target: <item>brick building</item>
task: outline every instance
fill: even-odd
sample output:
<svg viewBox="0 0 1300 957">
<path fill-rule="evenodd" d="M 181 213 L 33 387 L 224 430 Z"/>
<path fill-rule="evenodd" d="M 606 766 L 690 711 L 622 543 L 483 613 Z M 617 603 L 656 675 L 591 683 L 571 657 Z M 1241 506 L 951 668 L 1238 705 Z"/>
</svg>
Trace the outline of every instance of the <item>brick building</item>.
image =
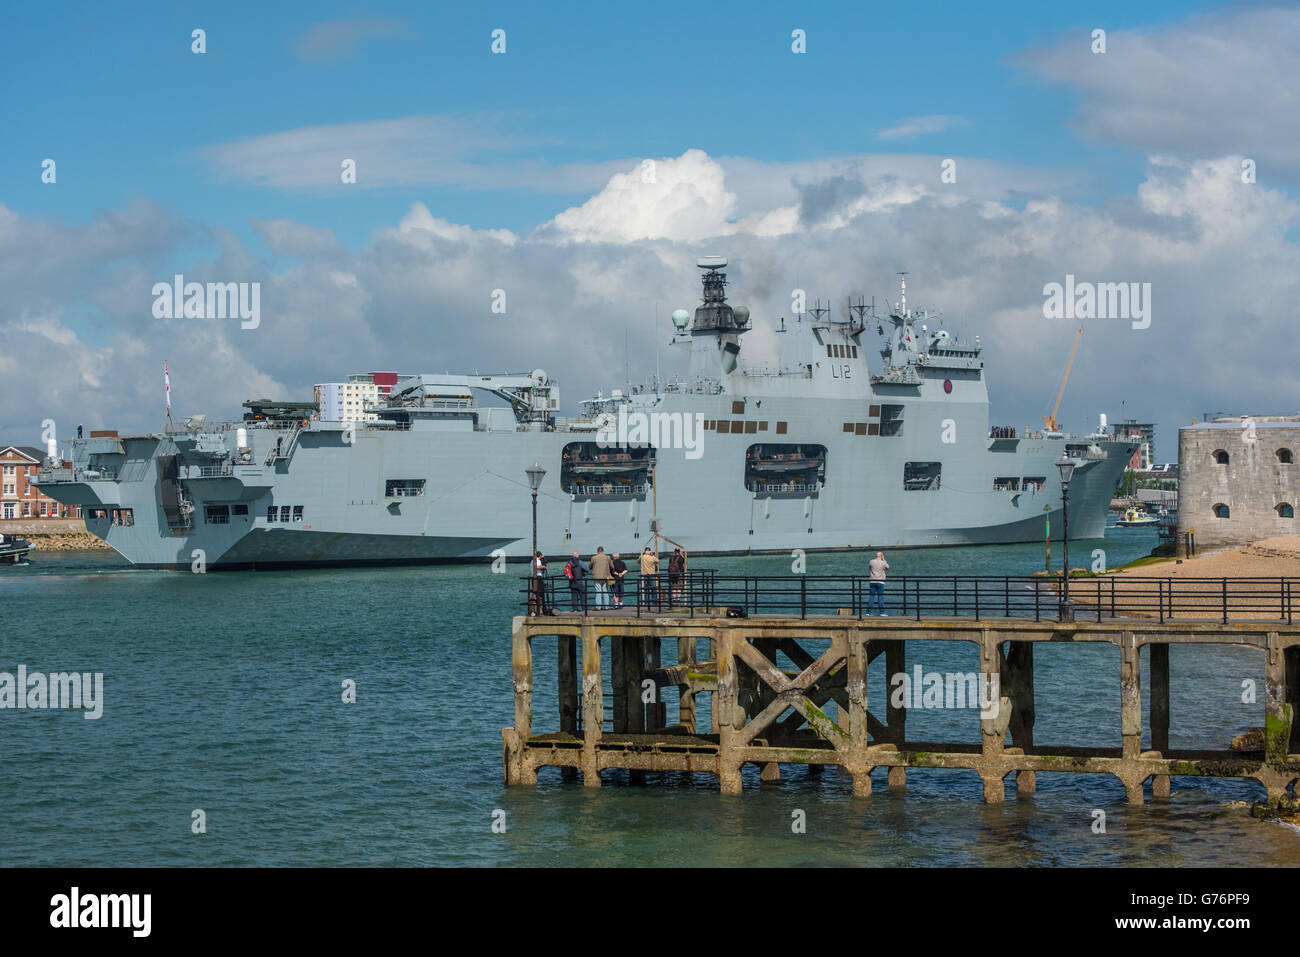
<svg viewBox="0 0 1300 957">
<path fill-rule="evenodd" d="M 26 446 L 0 446 L 0 520 L 54 518 L 81 518 L 81 507 L 63 506 L 40 493 L 39 489 L 30 482 L 39 474 L 45 454 L 38 448 Z"/>
<path fill-rule="evenodd" d="M 1238 545 L 1265 538 L 1298 534 L 1294 510 L 1300 502 L 1300 464 L 1300 416 L 1279 416 L 1219 418 L 1179 429 L 1178 535 L 1181 543 L 1186 532 L 1195 528 L 1197 548 Z"/>
</svg>

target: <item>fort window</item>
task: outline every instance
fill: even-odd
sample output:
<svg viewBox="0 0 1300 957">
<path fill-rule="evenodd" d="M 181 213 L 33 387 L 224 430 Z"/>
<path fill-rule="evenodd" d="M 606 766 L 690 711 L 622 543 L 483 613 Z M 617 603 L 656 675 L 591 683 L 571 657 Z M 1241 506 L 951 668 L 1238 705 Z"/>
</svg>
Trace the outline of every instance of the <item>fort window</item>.
<svg viewBox="0 0 1300 957">
<path fill-rule="evenodd" d="M 1286 448 L 1281 448 L 1276 451 L 1277 461 L 1282 464 L 1293 464 L 1293 455 L 1291 450 Z"/>
<path fill-rule="evenodd" d="M 1213 453 L 1213 460 L 1215 464 L 1228 466 L 1229 462 L 1229 454 L 1220 448 Z"/>
<path fill-rule="evenodd" d="M 1275 507 L 1280 518 L 1290 519 L 1294 518 L 1294 509 L 1292 505 L 1288 503 L 1281 503 Z"/>
<path fill-rule="evenodd" d="M 1215 517 L 1225 519 L 1230 517 L 1230 508 L 1225 504 L 1220 503 L 1213 506 L 1213 513 Z"/>
</svg>

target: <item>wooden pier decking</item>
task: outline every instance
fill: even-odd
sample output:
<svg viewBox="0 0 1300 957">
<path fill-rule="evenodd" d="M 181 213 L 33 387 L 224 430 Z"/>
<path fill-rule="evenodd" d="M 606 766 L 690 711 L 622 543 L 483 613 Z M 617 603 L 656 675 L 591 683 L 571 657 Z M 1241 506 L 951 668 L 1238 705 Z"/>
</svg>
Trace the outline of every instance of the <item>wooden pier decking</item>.
<svg viewBox="0 0 1300 957">
<path fill-rule="evenodd" d="M 1300 626 L 1282 620 L 1204 621 L 1114 618 L 1097 621 L 1060 621 L 989 617 L 861 618 L 849 614 L 728 616 L 726 607 L 694 607 L 674 612 L 555 614 L 515 617 L 513 624 L 514 727 L 502 729 L 506 784 L 536 784 L 538 768 L 555 766 L 597 788 L 604 770 L 706 772 L 717 776 L 722 793 L 741 793 L 743 764 L 759 765 L 763 781 L 780 780 L 780 764 L 837 765 L 849 772 L 855 796 L 870 795 L 872 770 L 887 767 L 889 787 L 905 787 L 907 768 L 967 769 L 980 774 L 986 802 L 1003 802 L 1005 778 L 1014 774 L 1019 795 L 1034 792 L 1037 772 L 1112 774 L 1124 784 L 1128 804 L 1142 804 L 1144 782 L 1151 779 L 1154 798 L 1169 797 L 1171 777 L 1184 775 L 1252 779 L 1264 786 L 1270 805 L 1294 800 L 1300 765 Z M 1174 645 L 1224 644 L 1256 648 L 1265 656 L 1264 749 L 1256 752 L 1170 750 L 1169 648 Z M 867 694 L 867 665 L 882 654 L 888 675 L 905 672 L 907 642 L 971 642 L 978 650 L 978 673 L 996 689 L 996 706 L 981 716 L 977 741 L 923 742 L 906 738 L 906 711 L 886 697 L 873 714 Z M 1040 643 L 1108 643 L 1116 648 L 1112 685 L 1120 718 L 1120 739 L 1114 747 L 1035 747 L 1034 648 Z M 533 734 L 534 638 L 558 636 L 559 732 Z M 1142 750 L 1141 647 L 1149 646 L 1150 749 Z M 643 705 L 643 681 L 677 689 L 678 702 L 671 721 L 661 695 Z M 613 718 L 607 731 L 601 640 L 609 647 Z M 697 728 L 697 701 L 712 695 L 712 726 L 706 734 Z M 664 642 L 676 642 L 676 665 L 662 666 Z M 707 639 L 708 658 L 698 657 L 701 639 Z M 778 653 L 798 670 L 777 667 Z"/>
</svg>

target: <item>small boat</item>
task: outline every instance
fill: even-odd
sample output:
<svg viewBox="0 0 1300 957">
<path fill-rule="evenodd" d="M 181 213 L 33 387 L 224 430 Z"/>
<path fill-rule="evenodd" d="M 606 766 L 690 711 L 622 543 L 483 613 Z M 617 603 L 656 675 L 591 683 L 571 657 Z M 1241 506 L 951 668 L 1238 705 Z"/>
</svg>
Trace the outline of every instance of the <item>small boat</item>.
<svg viewBox="0 0 1300 957">
<path fill-rule="evenodd" d="M 1129 507 L 1116 524 L 1121 527 L 1135 527 L 1154 526 L 1159 524 L 1160 518 L 1136 507 Z"/>
<path fill-rule="evenodd" d="M 17 536 L 0 533 L 0 564 L 17 564 L 34 548 L 29 540 Z"/>
</svg>

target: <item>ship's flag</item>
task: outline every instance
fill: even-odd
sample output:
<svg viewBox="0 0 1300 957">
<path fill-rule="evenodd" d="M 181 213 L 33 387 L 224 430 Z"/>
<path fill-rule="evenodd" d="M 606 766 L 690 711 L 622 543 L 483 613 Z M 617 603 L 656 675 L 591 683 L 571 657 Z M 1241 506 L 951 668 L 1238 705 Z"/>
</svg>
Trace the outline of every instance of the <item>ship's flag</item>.
<svg viewBox="0 0 1300 957">
<path fill-rule="evenodd" d="M 166 361 L 164 361 L 164 380 L 166 404 L 167 409 L 170 410 L 170 390 L 169 375 Z"/>
</svg>

